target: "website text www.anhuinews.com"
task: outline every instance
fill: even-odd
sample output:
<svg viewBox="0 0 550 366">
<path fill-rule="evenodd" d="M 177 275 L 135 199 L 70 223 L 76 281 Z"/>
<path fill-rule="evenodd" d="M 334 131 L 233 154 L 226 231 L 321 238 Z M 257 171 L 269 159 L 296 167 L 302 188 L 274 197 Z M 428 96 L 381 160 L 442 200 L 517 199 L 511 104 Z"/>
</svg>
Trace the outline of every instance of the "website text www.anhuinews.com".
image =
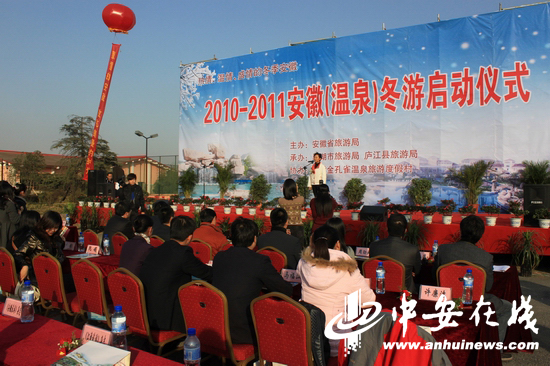
<svg viewBox="0 0 550 366">
<path fill-rule="evenodd" d="M 407 349 L 411 350 L 422 349 L 465 350 L 479 350 L 483 349 L 488 350 L 494 349 L 499 350 L 536 350 L 540 347 L 538 342 L 510 342 L 507 347 L 501 342 L 467 342 L 463 340 L 462 342 L 450 342 L 446 340 L 443 342 L 426 343 L 420 342 L 383 342 L 384 349 Z"/>
</svg>

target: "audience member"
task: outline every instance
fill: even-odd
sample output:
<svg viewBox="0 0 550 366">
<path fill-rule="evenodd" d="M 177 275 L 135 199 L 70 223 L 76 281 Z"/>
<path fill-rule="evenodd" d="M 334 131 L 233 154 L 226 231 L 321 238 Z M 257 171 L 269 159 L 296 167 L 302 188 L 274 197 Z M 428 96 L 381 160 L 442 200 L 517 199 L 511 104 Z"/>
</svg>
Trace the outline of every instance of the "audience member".
<svg viewBox="0 0 550 366">
<path fill-rule="evenodd" d="M 14 191 L 15 196 L 14 198 L 14 202 L 19 212 L 25 212 L 27 203 L 25 197 L 26 197 L 27 185 L 23 183 L 16 183 Z"/>
<path fill-rule="evenodd" d="M 133 224 L 134 228 L 135 236 L 123 244 L 120 259 L 119 266 L 127 269 L 137 276 L 139 276 L 141 268 L 145 259 L 152 249 L 153 248 L 150 244 L 150 237 L 152 233 L 152 217 L 142 214 L 137 216 Z"/>
<path fill-rule="evenodd" d="M 179 287 L 191 281 L 193 276 L 210 282 L 212 278 L 212 268 L 204 264 L 194 256 L 193 250 L 188 245 L 192 238 L 196 226 L 194 220 L 185 216 L 180 216 L 173 219 L 170 225 L 170 239 L 158 247 L 153 249 L 145 260 L 140 272 L 140 277 L 145 289 L 148 316 L 150 325 L 153 329 L 170 330 L 185 332 L 186 330 L 178 297 L 178 291 Z"/>
<path fill-rule="evenodd" d="M 334 217 L 327 220 L 326 225 L 327 225 L 333 228 L 338 232 L 338 236 L 340 244 L 340 250 L 349 255 L 353 259 L 355 259 L 355 254 L 353 248 L 349 246 L 347 246 L 345 241 L 346 229 L 345 224 L 341 218 L 337 217 Z"/>
<path fill-rule="evenodd" d="M 371 258 L 380 255 L 385 255 L 402 263 L 405 268 L 405 281 L 407 289 L 411 292 L 417 294 L 418 290 L 414 282 L 413 277 L 419 274 L 421 267 L 421 257 L 417 246 L 402 239 L 407 229 L 408 223 L 404 215 L 396 213 L 391 215 L 387 222 L 389 236 L 388 238 L 371 243 L 369 255 Z"/>
<path fill-rule="evenodd" d="M 135 183 L 137 178 L 134 173 L 130 173 L 127 177 L 128 182 L 119 192 L 120 198 L 120 202 L 126 203 L 131 211 L 130 216 L 130 220 L 132 224 L 139 213 L 139 208 L 145 213 L 145 201 L 143 191 L 141 187 Z"/>
<path fill-rule="evenodd" d="M 153 217 L 152 215 L 153 223 L 153 233 L 158 230 L 162 230 L 163 224 L 161 216 L 161 209 L 166 207 L 170 207 L 170 204 L 164 200 L 158 200 L 154 202 L 152 207 L 153 211 Z"/>
<path fill-rule="evenodd" d="M 230 333 L 234 344 L 244 343 L 249 344 L 254 343 L 255 335 L 250 309 L 250 304 L 252 300 L 260 295 L 260 291 L 265 287 L 268 292 L 275 291 L 283 293 L 289 296 L 292 294 L 292 285 L 284 280 L 272 265 L 269 257 L 257 253 L 253 250 L 257 242 L 258 226 L 251 220 L 240 217 L 235 220 L 231 227 L 231 236 L 234 246 L 225 251 L 219 252 L 213 260 L 213 285 L 223 292 L 227 298 L 229 315 Z"/>
<path fill-rule="evenodd" d="M 329 187 L 325 184 L 321 184 L 317 186 L 315 198 L 310 201 L 310 205 L 312 217 L 314 221 L 312 231 L 314 231 L 320 227 L 325 224 L 328 219 L 332 218 L 334 211 L 338 205 L 334 198 L 330 194 Z"/>
<path fill-rule="evenodd" d="M 359 270 L 356 261 L 340 250 L 337 231 L 333 228 L 325 225 L 315 231 L 312 237 L 310 247 L 306 248 L 298 265 L 297 270 L 302 280 L 302 300 L 318 307 L 325 313 L 326 322 L 325 327 L 338 314 L 344 313 L 347 295 L 361 289 L 360 298 L 362 302 L 374 302 L 376 297 Z M 337 356 L 339 340 L 330 340 L 331 350 L 331 357 Z M 338 328 L 335 332 L 341 332 Z"/>
<path fill-rule="evenodd" d="M 32 233 L 31 230 L 35 228 L 40 219 L 40 215 L 39 212 L 31 210 L 25 210 L 21 215 L 21 219 L 19 225 L 19 229 L 16 230 L 12 237 L 12 243 L 11 248 L 8 248 L 13 255 L 16 250 L 27 240 Z"/>
<path fill-rule="evenodd" d="M 302 248 L 302 243 L 299 239 L 289 234 L 287 227 L 288 225 L 288 215 L 284 208 L 275 208 L 270 215 L 271 227 L 271 232 L 261 235 L 258 239 L 258 249 L 261 249 L 270 246 L 280 250 L 286 255 L 287 261 L 287 268 L 291 269 L 295 269 L 300 259 Z"/>
<path fill-rule="evenodd" d="M 20 212 L 17 208 L 14 202 L 14 188 L 6 181 L 0 181 L 0 247 L 9 248 L 11 243 L 11 239 L 16 230 L 20 220 Z"/>
<path fill-rule="evenodd" d="M 112 243 L 112 238 L 115 233 L 119 232 L 125 235 L 129 239 L 134 238 L 134 233 L 133 226 L 129 219 L 130 214 L 130 210 L 127 204 L 120 202 L 115 205 L 114 215 L 109 219 L 106 225 L 104 230 L 104 234 L 107 234 L 111 243 Z M 114 247 L 112 244 L 110 247 L 110 255 L 114 254 Z"/>
<path fill-rule="evenodd" d="M 486 276 L 486 282 L 484 300 L 492 303 L 495 307 L 499 333 L 499 341 L 504 341 L 506 335 L 508 318 L 510 318 L 512 306 L 510 302 L 499 298 L 487 292 L 491 290 L 493 283 L 493 256 L 484 250 L 475 245 L 481 238 L 485 229 L 483 220 L 477 216 L 468 216 L 461 221 L 460 226 L 460 231 L 461 237 L 460 241 L 452 244 L 441 245 L 435 258 L 434 263 L 434 273 L 441 266 L 456 260 L 465 260 L 477 265 L 484 269 Z M 466 266 L 463 272 L 466 273 Z"/>
<path fill-rule="evenodd" d="M 153 235 L 157 236 L 161 238 L 165 241 L 170 240 L 170 226 L 171 222 L 174 217 L 174 210 L 170 206 L 166 207 L 163 207 L 160 211 L 159 217 L 161 222 L 160 226 L 153 225 Z"/>
<path fill-rule="evenodd" d="M 200 227 L 194 232 L 193 239 L 199 239 L 211 245 L 212 251 L 212 259 L 228 242 L 226 237 L 218 226 L 216 226 L 217 221 L 217 217 L 215 211 L 211 209 L 203 209 L 200 213 L 200 217 L 201 223 Z"/>
<path fill-rule="evenodd" d="M 296 182 L 292 179 L 286 179 L 283 185 L 283 197 L 279 198 L 278 202 L 280 207 L 285 209 L 288 215 L 288 228 L 292 235 L 303 241 L 304 235 L 304 231 L 303 222 L 301 218 L 301 211 L 305 201 L 304 197 L 300 196 L 298 192 L 298 188 Z"/>
</svg>

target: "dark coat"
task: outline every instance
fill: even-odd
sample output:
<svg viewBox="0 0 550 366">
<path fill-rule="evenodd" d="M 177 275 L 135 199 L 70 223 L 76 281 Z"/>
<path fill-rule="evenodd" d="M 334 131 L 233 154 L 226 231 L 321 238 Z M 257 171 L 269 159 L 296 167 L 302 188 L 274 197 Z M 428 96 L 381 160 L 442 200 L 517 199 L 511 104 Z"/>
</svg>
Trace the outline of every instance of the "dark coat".
<svg viewBox="0 0 550 366">
<path fill-rule="evenodd" d="M 144 213 L 146 207 L 144 206 L 145 202 L 143 191 L 141 187 L 136 184 L 132 185 L 127 183 L 123 188 L 119 190 L 120 194 L 120 201 L 125 203 L 129 205 L 130 210 L 137 212 L 140 207 Z"/>
<path fill-rule="evenodd" d="M 134 275 L 139 276 L 142 265 L 146 258 L 153 248 L 143 237 L 137 235 L 123 244 L 120 259 L 119 266 L 127 269 L 131 271 Z"/>
<path fill-rule="evenodd" d="M 192 248 L 188 246 L 183 246 L 173 240 L 169 240 L 151 251 L 143 263 L 139 276 L 144 285 L 149 323 L 153 329 L 185 331 L 185 327 L 178 296 L 179 287 L 191 281 L 193 276 L 210 282 L 212 278 L 212 268 L 204 264 L 194 256 Z"/>
<path fill-rule="evenodd" d="M 20 221 L 20 215 L 17 209 L 15 203 L 9 200 L 6 200 L 3 209 L 0 209 L 0 247 L 5 247 L 3 248 L 11 247 L 11 240 L 13 235 L 17 229 Z"/>
<path fill-rule="evenodd" d="M 259 296 L 263 287 L 267 288 L 268 292 L 275 291 L 291 296 L 292 292 L 292 285 L 284 280 L 271 264 L 269 257 L 257 253 L 245 247 L 231 247 L 230 249 L 218 253 L 213 262 L 213 285 L 223 292 L 227 298 L 229 313 L 230 332 L 233 343 L 243 343 L 250 344 L 254 342 L 254 329 L 250 309 L 250 304 L 253 299 Z"/>
<path fill-rule="evenodd" d="M 157 226 L 153 226 L 153 232 L 152 234 L 161 238 L 166 242 L 166 241 L 170 240 L 170 227 L 166 225 L 162 224 L 161 224 Z"/>
<path fill-rule="evenodd" d="M 418 292 L 414 283 L 412 273 L 419 274 L 421 267 L 421 259 L 418 247 L 397 237 L 389 236 L 388 238 L 371 243 L 369 255 L 371 258 L 380 255 L 385 255 L 402 263 L 405 267 L 405 281 L 407 289 L 413 293 L 418 293 Z"/>
<path fill-rule="evenodd" d="M 291 269 L 296 269 L 299 259 L 300 261 L 302 248 L 300 239 L 290 235 L 286 234 L 286 230 L 282 228 L 273 227 L 271 232 L 265 234 L 260 236 L 257 243 L 258 249 L 260 249 L 271 246 L 282 251 L 287 256 L 287 264 L 286 268 Z"/>
<path fill-rule="evenodd" d="M 104 230 L 104 234 L 107 234 L 111 243 L 110 248 L 110 252 L 112 256 L 114 252 L 112 242 L 112 237 L 115 233 L 120 232 L 126 236 L 129 239 L 133 238 L 134 234 L 132 225 L 129 220 L 121 216 L 115 215 L 110 218 L 106 225 Z"/>
</svg>

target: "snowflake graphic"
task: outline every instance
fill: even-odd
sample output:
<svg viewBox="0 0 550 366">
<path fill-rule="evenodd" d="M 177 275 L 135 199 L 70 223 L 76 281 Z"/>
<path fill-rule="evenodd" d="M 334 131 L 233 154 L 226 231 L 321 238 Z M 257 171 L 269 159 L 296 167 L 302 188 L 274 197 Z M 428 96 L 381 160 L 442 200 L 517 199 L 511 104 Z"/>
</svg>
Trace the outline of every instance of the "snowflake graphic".
<svg viewBox="0 0 550 366">
<path fill-rule="evenodd" d="M 191 64 L 181 67 L 180 80 L 181 95 L 180 100 L 183 109 L 187 110 L 188 106 L 194 109 L 195 105 L 195 99 L 199 98 L 201 93 L 197 92 L 197 87 L 199 84 L 199 79 L 211 76 L 214 80 L 216 72 L 210 70 L 208 66 L 204 66 L 204 62 L 201 63 Z"/>
</svg>

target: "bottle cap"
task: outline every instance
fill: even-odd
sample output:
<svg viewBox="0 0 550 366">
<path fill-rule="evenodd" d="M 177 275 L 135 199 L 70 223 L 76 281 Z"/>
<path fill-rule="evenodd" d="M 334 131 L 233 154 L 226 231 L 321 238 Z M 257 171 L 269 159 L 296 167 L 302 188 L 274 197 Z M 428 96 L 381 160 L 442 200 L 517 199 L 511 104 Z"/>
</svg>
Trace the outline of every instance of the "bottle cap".
<svg viewBox="0 0 550 366">
<path fill-rule="evenodd" d="M 194 328 L 189 328 L 187 332 L 188 334 L 188 336 L 195 336 L 196 334 L 196 329 Z"/>
<path fill-rule="evenodd" d="M 378 265 L 383 265 L 383 262 L 379 261 L 381 262 L 378 262 Z"/>
<path fill-rule="evenodd" d="M 115 312 L 121 312 L 122 310 L 122 306 L 120 305 L 116 305 L 115 308 Z"/>
<path fill-rule="evenodd" d="M 471 269 L 467 269 L 467 273 L 472 273 L 472 270 Z"/>
<path fill-rule="evenodd" d="M 31 285 L 31 281 L 29 280 L 25 280 L 24 283 L 25 286 L 27 286 Z"/>
</svg>

